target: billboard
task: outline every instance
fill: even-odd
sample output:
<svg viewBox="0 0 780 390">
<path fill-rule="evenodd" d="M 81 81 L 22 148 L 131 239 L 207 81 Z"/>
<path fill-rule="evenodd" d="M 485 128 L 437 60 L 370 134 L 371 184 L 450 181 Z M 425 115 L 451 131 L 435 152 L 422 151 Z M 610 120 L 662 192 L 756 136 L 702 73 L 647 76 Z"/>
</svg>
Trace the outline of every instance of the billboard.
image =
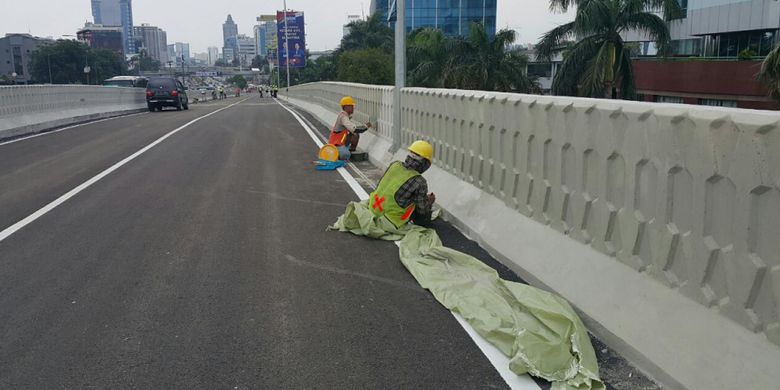
<svg viewBox="0 0 780 390">
<path fill-rule="evenodd" d="M 278 57 L 278 62 L 280 67 L 285 67 L 288 60 L 287 53 L 290 52 L 289 63 L 290 67 L 297 68 L 304 68 L 306 63 L 305 44 L 305 33 L 304 16 L 303 12 L 288 11 L 286 24 L 287 32 L 288 47 L 285 47 L 285 19 L 283 11 L 277 11 L 277 19 Z"/>
</svg>

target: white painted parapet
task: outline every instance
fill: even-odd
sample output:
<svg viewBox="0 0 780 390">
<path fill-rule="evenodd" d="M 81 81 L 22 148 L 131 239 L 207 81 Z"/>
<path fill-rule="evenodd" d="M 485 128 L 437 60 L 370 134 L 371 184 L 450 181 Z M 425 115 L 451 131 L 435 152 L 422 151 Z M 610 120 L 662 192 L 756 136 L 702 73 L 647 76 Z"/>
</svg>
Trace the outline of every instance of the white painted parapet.
<svg viewBox="0 0 780 390">
<path fill-rule="evenodd" d="M 146 109 L 145 94 L 144 89 L 112 87 L 69 85 L 34 85 L 32 86 L 0 86 L 0 139 L 41 131 L 49 128 L 63 126 L 79 122 Z"/>
<path fill-rule="evenodd" d="M 780 116 L 777 112 L 684 105 L 437 89 L 405 88 L 402 93 L 402 146 L 422 138 L 434 143 L 436 165 L 425 175 L 451 220 L 527 280 L 561 294 L 579 309 L 592 331 L 669 388 L 775 388 L 780 381 L 780 237 Z M 392 124 L 392 87 L 327 82 L 291 87 L 289 100 L 323 118 L 322 112 L 336 113 L 338 100 L 346 94 L 357 98 L 357 120 L 373 119 L 378 125 L 378 133 L 367 133 L 372 162 L 382 165 L 403 156 L 403 150 L 393 156 L 389 149 Z"/>
</svg>

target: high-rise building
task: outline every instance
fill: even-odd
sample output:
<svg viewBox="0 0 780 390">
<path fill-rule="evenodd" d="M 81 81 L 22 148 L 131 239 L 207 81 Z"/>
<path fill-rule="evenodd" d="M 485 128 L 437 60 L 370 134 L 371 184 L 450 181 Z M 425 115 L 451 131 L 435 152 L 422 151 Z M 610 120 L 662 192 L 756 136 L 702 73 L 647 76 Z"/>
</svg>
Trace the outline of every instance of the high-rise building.
<svg viewBox="0 0 780 390">
<path fill-rule="evenodd" d="M 277 33 L 276 14 L 262 15 L 257 18 L 259 24 L 255 26 L 254 30 L 257 47 L 257 55 L 268 58 L 270 60 L 276 57 L 277 46 Z"/>
<path fill-rule="evenodd" d="M 245 66 L 249 66 L 251 64 L 252 60 L 257 54 L 257 48 L 256 41 L 254 37 L 249 37 L 242 34 L 237 36 L 238 50 L 238 57 L 241 61 L 241 65 Z"/>
<path fill-rule="evenodd" d="M 213 66 L 218 59 L 219 59 L 219 49 L 216 47 L 208 47 L 208 60 L 207 62 L 209 66 Z"/>
<path fill-rule="evenodd" d="M 160 63 L 166 63 L 173 60 L 171 59 L 173 58 L 170 54 L 167 48 L 168 47 L 167 40 L 167 32 L 159 28 L 158 35 L 159 43 L 158 43 L 160 50 Z"/>
<path fill-rule="evenodd" d="M 167 55 L 168 61 L 174 61 L 172 60 L 176 58 L 176 51 L 174 43 L 169 45 L 167 45 Z"/>
<path fill-rule="evenodd" d="M 160 62 L 164 67 L 167 62 L 171 60 L 168 55 L 167 35 L 165 31 L 155 26 L 152 26 L 148 24 L 143 24 L 140 26 L 134 26 L 134 34 L 138 52 L 139 51 L 144 50 L 152 58 Z"/>
<path fill-rule="evenodd" d="M 413 1 L 406 1 L 405 22 L 407 31 L 430 27 L 440 29 L 446 36 L 466 36 L 469 32 L 469 27 L 472 22 L 482 23 L 490 36 L 495 36 L 496 30 L 497 0 L 417 0 Z M 371 14 L 379 14 L 383 20 L 387 20 L 388 15 L 394 17 L 396 13 L 393 9 L 395 2 L 391 0 L 371 0 Z"/>
<path fill-rule="evenodd" d="M 182 63 L 189 64 L 191 56 L 190 53 L 190 46 L 188 43 L 176 42 L 174 45 L 175 56 L 177 65 L 181 65 Z"/>
<path fill-rule="evenodd" d="M 127 54 L 132 54 L 136 53 L 134 34 L 132 7 L 132 0 L 91 0 L 91 5 L 94 23 L 105 26 L 119 26 L 122 28 L 123 40 L 123 51 Z"/>
<path fill-rule="evenodd" d="M 238 43 L 237 39 L 238 33 L 238 26 L 233 20 L 232 16 L 229 14 L 225 23 L 223 23 L 223 53 L 225 53 L 225 48 L 229 48 L 233 50 L 232 53 L 237 54 L 238 50 Z M 224 61 L 229 61 L 226 57 Z"/>
<path fill-rule="evenodd" d="M 85 23 L 85 27 L 77 31 L 77 39 L 87 44 L 90 48 L 97 49 L 108 49 L 115 52 L 124 58 L 124 50 L 123 29 L 119 26 L 106 26 L 90 23 Z"/>
<path fill-rule="evenodd" d="M 25 84 L 32 81 L 43 82 L 48 82 L 49 78 L 42 80 L 33 80 L 29 67 L 30 55 L 40 47 L 53 42 L 52 40 L 35 37 L 29 34 L 17 33 L 7 33 L 4 38 L 0 38 L 0 75 L 4 75 L 9 77 L 16 72 L 15 82 L 21 84 Z"/>
<path fill-rule="evenodd" d="M 226 64 L 230 65 L 232 61 L 236 58 L 236 53 L 232 47 L 224 47 L 223 50 L 223 59 Z"/>
</svg>

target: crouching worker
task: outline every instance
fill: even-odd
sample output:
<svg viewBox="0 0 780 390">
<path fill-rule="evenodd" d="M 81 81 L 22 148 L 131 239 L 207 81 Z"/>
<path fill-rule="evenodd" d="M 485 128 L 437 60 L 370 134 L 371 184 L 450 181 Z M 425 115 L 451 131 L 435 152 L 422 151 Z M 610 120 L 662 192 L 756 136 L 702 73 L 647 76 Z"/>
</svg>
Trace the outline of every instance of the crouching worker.
<svg viewBox="0 0 780 390">
<path fill-rule="evenodd" d="M 347 96 L 340 99 L 340 105 L 342 110 L 339 114 L 329 137 L 328 143 L 337 147 L 340 152 L 355 152 L 360 138 L 359 134 L 371 127 L 371 123 L 368 123 L 364 126 L 352 121 L 352 117 L 355 107 L 355 103 L 352 97 Z M 343 159 L 348 159 L 348 155 L 343 157 L 347 157 Z"/>
<path fill-rule="evenodd" d="M 432 208 L 435 201 L 435 194 L 427 194 L 428 188 L 427 181 L 421 174 L 427 170 L 432 165 L 433 149 L 432 145 L 424 141 L 416 141 L 408 149 L 410 153 L 403 162 L 397 161 L 391 164 L 381 179 L 376 190 L 369 196 L 369 207 L 376 217 L 385 216 L 397 229 L 411 221 L 418 225 L 424 225 L 429 223 L 431 219 Z"/>
</svg>

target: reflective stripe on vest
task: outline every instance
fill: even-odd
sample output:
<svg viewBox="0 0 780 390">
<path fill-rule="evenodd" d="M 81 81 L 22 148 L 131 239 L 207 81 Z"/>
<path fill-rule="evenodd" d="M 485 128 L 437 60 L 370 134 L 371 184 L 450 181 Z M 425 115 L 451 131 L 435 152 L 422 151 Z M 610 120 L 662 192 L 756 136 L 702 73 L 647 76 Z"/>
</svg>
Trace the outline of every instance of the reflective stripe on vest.
<svg viewBox="0 0 780 390">
<path fill-rule="evenodd" d="M 376 190 L 370 194 L 369 201 L 369 205 L 375 216 L 384 216 L 397 227 L 399 227 L 407 223 L 415 208 L 413 203 L 406 208 L 403 208 L 395 202 L 395 195 L 402 185 L 410 179 L 419 175 L 417 171 L 405 168 L 401 162 L 394 162 L 390 166 L 380 181 Z"/>
<path fill-rule="evenodd" d="M 341 124 L 341 119 L 342 115 L 349 115 L 342 111 L 338 116 L 336 123 L 332 129 L 329 138 L 328 143 L 337 146 L 341 146 L 345 144 L 347 135 L 349 134 L 348 130 L 343 126 Z"/>
</svg>

